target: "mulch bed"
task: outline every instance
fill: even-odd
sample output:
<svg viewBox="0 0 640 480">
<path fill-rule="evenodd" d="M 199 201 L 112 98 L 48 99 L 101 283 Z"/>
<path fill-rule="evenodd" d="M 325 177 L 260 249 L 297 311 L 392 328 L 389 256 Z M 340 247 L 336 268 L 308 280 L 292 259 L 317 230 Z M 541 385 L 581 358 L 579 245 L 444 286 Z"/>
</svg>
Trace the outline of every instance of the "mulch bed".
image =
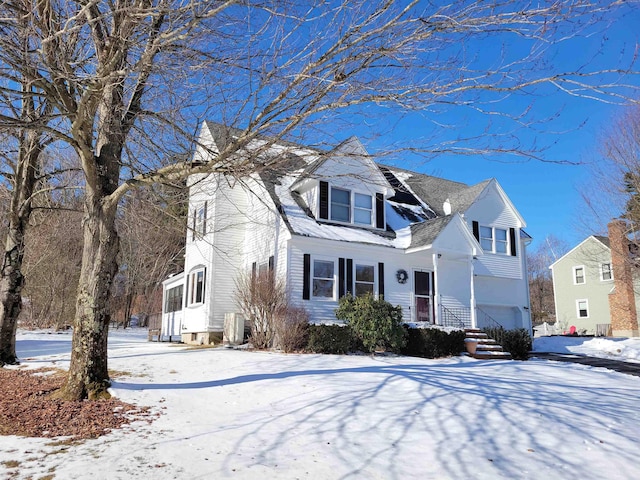
<svg viewBox="0 0 640 480">
<path fill-rule="evenodd" d="M 68 436 L 78 439 L 96 438 L 133 421 L 143 419 L 151 421 L 147 407 L 140 408 L 115 399 L 88 401 L 64 401 L 50 398 L 51 393 L 62 386 L 65 378 L 65 373 L 54 369 L 25 370 L 0 368 L 0 435 L 13 435 L 33 437 L 51 437 Z"/>
</svg>

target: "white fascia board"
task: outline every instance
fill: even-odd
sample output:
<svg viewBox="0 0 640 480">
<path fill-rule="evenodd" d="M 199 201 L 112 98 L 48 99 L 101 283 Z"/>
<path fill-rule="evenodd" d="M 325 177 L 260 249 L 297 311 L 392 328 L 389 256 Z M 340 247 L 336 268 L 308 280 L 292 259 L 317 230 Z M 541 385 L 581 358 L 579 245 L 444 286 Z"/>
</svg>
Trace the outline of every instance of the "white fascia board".
<svg viewBox="0 0 640 480">
<path fill-rule="evenodd" d="M 184 271 L 179 273 L 170 276 L 162 282 L 163 286 L 167 286 L 173 283 L 183 283 L 184 275 Z"/>
</svg>

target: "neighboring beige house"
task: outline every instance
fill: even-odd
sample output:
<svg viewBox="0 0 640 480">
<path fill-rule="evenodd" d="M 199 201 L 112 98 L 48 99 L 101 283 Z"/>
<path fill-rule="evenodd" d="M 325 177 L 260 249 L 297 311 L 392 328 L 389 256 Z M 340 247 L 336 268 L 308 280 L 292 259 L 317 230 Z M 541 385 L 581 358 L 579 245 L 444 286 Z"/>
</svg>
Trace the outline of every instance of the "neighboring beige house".
<svg viewBox="0 0 640 480">
<path fill-rule="evenodd" d="M 633 272 L 629 243 L 625 235 L 626 225 L 623 221 L 614 221 L 609 226 L 609 237 L 599 236 L 590 236 L 550 266 L 552 272 L 557 322 L 567 331 L 574 325 L 578 333 L 620 336 L 638 336 L 637 312 L 640 307 L 640 290 L 638 282 L 633 280 Z"/>
</svg>

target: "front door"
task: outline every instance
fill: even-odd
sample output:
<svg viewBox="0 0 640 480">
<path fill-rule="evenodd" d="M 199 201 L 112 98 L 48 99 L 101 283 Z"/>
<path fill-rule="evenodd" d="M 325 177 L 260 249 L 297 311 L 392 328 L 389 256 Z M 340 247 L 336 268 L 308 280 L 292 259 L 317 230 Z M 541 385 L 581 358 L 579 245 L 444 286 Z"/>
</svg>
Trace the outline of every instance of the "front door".
<svg viewBox="0 0 640 480">
<path fill-rule="evenodd" d="M 424 322 L 435 323 L 434 307 L 433 300 L 433 272 L 415 270 L 414 273 L 414 308 L 415 316 L 414 320 L 418 322 Z"/>
</svg>

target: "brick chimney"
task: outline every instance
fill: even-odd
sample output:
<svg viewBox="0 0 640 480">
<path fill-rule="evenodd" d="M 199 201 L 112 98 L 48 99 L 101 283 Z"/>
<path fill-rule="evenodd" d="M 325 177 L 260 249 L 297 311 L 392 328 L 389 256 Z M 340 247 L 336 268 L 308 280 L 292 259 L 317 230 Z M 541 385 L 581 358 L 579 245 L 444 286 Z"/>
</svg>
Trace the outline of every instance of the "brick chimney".
<svg viewBox="0 0 640 480">
<path fill-rule="evenodd" d="M 626 337 L 638 337 L 639 333 L 634 288 L 632 267 L 629 248 L 629 243 L 626 233 L 626 223 L 621 220 L 613 220 L 608 226 L 614 282 L 614 290 L 609 295 L 611 326 L 613 336 Z"/>
</svg>

